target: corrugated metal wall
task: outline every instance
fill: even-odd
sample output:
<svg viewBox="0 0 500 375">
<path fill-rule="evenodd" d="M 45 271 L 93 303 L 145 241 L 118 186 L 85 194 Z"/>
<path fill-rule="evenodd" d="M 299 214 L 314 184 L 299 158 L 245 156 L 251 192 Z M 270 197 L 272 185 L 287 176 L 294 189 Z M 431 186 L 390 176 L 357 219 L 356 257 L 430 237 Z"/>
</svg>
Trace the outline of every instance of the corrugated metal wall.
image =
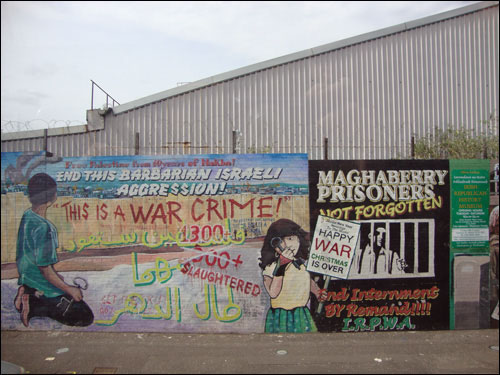
<svg viewBox="0 0 500 375">
<path fill-rule="evenodd" d="M 105 130 L 47 138 L 47 149 L 59 156 L 109 155 L 135 154 L 137 134 L 139 134 L 139 155 L 232 153 L 233 149 L 233 129 L 241 132 L 237 152 L 309 153 L 309 159 L 321 159 L 325 156 L 324 141 L 328 137 L 328 157 L 334 159 L 384 159 L 410 157 L 411 136 L 424 136 L 438 127 L 444 129 L 450 125 L 474 129 L 479 133 L 488 131 L 488 125 L 494 124 L 493 133 L 498 134 L 498 121 L 487 121 L 498 116 L 499 83 L 498 74 L 498 2 L 496 6 L 319 54 L 213 84 L 118 114 L 108 113 L 105 117 Z M 2 151 L 42 150 L 43 139 L 2 142 Z"/>
</svg>

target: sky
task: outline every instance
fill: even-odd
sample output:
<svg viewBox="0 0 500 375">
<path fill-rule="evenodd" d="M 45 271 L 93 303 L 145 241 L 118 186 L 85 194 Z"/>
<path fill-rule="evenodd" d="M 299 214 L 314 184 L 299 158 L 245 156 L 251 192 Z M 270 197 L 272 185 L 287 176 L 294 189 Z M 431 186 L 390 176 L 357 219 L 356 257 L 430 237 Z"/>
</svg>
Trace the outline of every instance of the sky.
<svg viewBox="0 0 500 375">
<path fill-rule="evenodd" d="M 92 80 L 119 103 L 123 104 L 176 87 L 183 83 L 193 82 L 264 61 L 472 4 L 478 1 L 365 1 L 210 1 L 202 2 L 152 1 L 77 2 L 69 1 L 1 1 L 1 124 L 2 132 L 42 129 L 86 124 L 86 111 L 91 108 Z M 106 102 L 106 96 L 98 88 L 94 88 L 94 108 L 102 108 Z"/>
</svg>

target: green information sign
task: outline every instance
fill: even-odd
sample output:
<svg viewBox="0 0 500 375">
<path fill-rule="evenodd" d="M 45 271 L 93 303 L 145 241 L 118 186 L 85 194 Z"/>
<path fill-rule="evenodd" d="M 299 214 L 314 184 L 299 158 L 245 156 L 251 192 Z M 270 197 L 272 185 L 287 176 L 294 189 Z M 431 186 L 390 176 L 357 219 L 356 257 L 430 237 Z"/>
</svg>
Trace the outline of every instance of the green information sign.
<svg viewBox="0 0 500 375">
<path fill-rule="evenodd" d="M 489 246 L 489 234 L 488 230 L 489 220 L 488 212 L 489 204 L 489 164 L 488 160 L 450 160 L 451 180 L 451 247 L 456 249 L 473 248 L 484 248 Z"/>
</svg>

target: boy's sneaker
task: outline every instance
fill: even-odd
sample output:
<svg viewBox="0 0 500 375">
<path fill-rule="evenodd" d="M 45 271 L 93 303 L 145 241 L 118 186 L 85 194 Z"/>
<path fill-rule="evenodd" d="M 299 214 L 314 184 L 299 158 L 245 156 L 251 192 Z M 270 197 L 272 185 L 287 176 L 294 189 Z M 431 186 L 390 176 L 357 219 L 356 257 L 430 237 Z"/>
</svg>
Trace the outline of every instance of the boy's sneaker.
<svg viewBox="0 0 500 375">
<path fill-rule="evenodd" d="M 20 313 L 22 308 L 22 298 L 24 294 L 25 290 L 24 286 L 20 286 L 18 289 L 17 294 L 15 298 L 14 304 L 17 311 Z"/>
<path fill-rule="evenodd" d="M 31 297 L 27 294 L 23 294 L 22 297 L 22 310 L 20 314 L 21 315 L 20 317 L 22 322 L 25 327 L 29 327 L 29 313 L 30 309 L 29 302 L 29 297 Z"/>
</svg>

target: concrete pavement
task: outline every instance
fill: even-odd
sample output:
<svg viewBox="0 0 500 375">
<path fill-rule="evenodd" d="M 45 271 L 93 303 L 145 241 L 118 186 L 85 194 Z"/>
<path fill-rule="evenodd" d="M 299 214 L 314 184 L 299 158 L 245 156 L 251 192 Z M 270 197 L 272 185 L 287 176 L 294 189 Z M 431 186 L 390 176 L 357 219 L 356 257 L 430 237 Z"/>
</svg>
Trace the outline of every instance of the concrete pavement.
<svg viewBox="0 0 500 375">
<path fill-rule="evenodd" d="M 489 347 L 499 345 L 499 329 L 481 330 L 428 331 L 380 332 L 368 333 L 262 334 L 179 334 L 157 333 L 124 333 L 41 331 L 2 331 L 1 359 L 21 366 L 31 374 L 50 373 L 63 374 L 70 373 L 114 373 L 118 374 L 133 373 L 141 374 L 152 373 L 383 373 L 453 373 L 457 374 L 482 373 L 499 374 L 499 352 Z"/>
</svg>

